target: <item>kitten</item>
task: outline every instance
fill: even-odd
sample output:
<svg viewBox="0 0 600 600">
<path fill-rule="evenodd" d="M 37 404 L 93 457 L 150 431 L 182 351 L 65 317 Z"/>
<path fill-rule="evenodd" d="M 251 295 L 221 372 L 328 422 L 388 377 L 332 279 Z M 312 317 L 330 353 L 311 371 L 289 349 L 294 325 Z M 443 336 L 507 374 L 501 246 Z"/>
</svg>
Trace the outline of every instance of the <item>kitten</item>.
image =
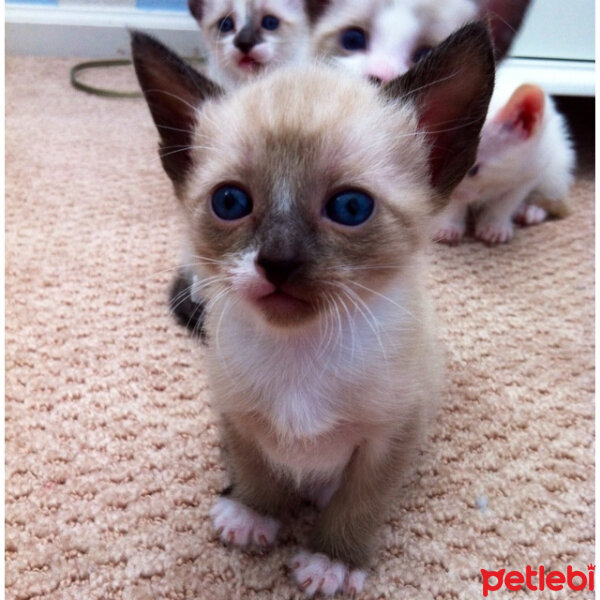
<svg viewBox="0 0 600 600">
<path fill-rule="evenodd" d="M 316 24 L 312 38 L 312 55 L 324 58 L 334 64 L 378 82 L 386 82 L 404 73 L 434 47 L 467 21 L 478 19 L 488 22 L 492 35 L 497 60 L 505 55 L 526 11 L 530 0 L 369 0 L 322 0 L 321 7 L 323 14 Z"/>
<path fill-rule="evenodd" d="M 484 125 L 476 164 L 453 192 L 451 202 L 439 217 L 434 239 L 448 243 L 458 243 L 465 233 L 468 207 L 475 208 L 475 237 L 489 244 L 509 242 L 513 235 L 513 221 L 526 225 L 540 223 L 549 216 L 562 217 L 569 213 L 568 192 L 573 180 L 575 156 L 565 120 L 557 111 L 551 99 L 539 86 L 525 83 L 515 89 L 515 84 L 500 71 L 487 120 Z"/>
<path fill-rule="evenodd" d="M 307 60 L 309 33 L 312 4 L 307 4 L 302 0 L 188 0 L 189 9 L 201 28 L 205 42 L 209 50 L 207 75 L 221 86 L 229 89 L 250 80 L 263 70 L 286 64 Z"/>
<path fill-rule="evenodd" d="M 218 499 L 210 514 L 221 540 L 239 546 L 269 547 L 276 539 L 279 513 L 303 495 L 313 499 L 321 511 L 308 547 L 292 559 L 293 578 L 306 595 L 361 591 L 377 530 L 433 414 L 440 387 L 440 350 L 435 338 L 425 285 L 423 257 L 431 215 L 444 206 L 450 193 L 475 160 L 477 144 L 493 86 L 494 58 L 486 27 L 474 23 L 458 31 L 404 76 L 380 88 L 335 69 L 317 65 L 279 69 L 229 95 L 153 39 L 135 32 L 131 44 L 136 71 L 161 139 L 162 162 L 189 222 L 190 242 L 209 275 L 203 292 L 207 302 L 205 327 L 212 341 L 205 354 L 214 409 L 220 414 L 232 481 L 228 494 Z M 184 150 L 177 153 L 167 151 L 172 145 Z"/>
</svg>

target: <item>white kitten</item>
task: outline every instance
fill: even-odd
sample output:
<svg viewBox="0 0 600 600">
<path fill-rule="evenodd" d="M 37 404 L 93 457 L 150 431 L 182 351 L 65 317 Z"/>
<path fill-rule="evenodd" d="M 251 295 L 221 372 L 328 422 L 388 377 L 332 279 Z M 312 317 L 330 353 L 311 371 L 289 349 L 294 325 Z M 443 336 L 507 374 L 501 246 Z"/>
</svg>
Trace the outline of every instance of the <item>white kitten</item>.
<svg viewBox="0 0 600 600">
<path fill-rule="evenodd" d="M 475 209 L 475 237 L 490 244 L 507 242 L 513 237 L 513 221 L 526 225 L 539 223 L 549 216 L 562 217 L 570 212 L 568 194 L 573 178 L 575 155 L 564 118 L 558 113 L 550 97 L 538 86 L 527 84 L 516 87 L 514 82 L 500 70 L 479 146 L 477 162 L 453 193 L 450 204 L 438 218 L 434 239 L 448 243 L 458 243 L 465 232 L 468 207 Z"/>
<path fill-rule="evenodd" d="M 307 8 L 302 0 L 189 0 L 189 9 L 201 27 L 204 39 L 209 51 L 207 72 L 208 76 L 223 87 L 229 89 L 247 81 L 266 69 L 282 65 L 306 60 L 307 56 L 310 23 Z"/>
<path fill-rule="evenodd" d="M 323 14 L 317 22 L 312 36 L 311 53 L 357 74 L 379 82 L 386 82 L 402 74 L 450 34 L 468 21 L 479 19 L 488 22 L 495 47 L 496 59 L 503 57 L 524 15 L 530 0 L 322 0 Z"/>
</svg>

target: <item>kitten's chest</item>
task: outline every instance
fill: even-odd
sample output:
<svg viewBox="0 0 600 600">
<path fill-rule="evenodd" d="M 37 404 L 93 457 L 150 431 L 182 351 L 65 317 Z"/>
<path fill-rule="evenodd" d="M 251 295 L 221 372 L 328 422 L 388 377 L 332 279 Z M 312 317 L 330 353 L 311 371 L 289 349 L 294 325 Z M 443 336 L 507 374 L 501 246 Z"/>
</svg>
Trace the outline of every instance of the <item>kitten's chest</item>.
<svg viewBox="0 0 600 600">
<path fill-rule="evenodd" d="M 281 438 L 267 425 L 263 422 L 254 422 L 252 426 L 253 435 L 264 454 L 274 467 L 287 473 L 300 485 L 305 485 L 311 481 L 335 481 L 349 462 L 355 449 L 363 441 L 364 433 L 357 427 L 350 425 L 341 425 L 336 427 L 324 434 L 308 438 L 300 438 L 292 436 Z"/>
</svg>

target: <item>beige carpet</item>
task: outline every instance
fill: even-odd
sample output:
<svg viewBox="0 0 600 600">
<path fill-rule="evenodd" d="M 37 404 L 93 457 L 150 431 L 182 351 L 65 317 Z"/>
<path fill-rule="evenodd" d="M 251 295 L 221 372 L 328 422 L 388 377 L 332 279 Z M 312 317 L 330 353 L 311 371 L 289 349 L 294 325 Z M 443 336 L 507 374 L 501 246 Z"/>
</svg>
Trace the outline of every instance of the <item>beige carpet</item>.
<svg viewBox="0 0 600 600">
<path fill-rule="evenodd" d="M 284 566 L 305 536 L 310 511 L 284 526 L 281 544 L 265 557 L 226 549 L 214 540 L 207 515 L 217 491 L 228 483 L 220 461 L 214 417 L 208 407 L 201 348 L 171 319 L 166 307 L 167 288 L 178 260 L 180 224 L 169 184 L 156 155 L 157 136 L 142 100 L 111 100 L 86 95 L 68 86 L 69 60 L 8 57 L 6 85 L 6 595 L 10 599 L 257 599 L 297 597 Z M 493 248 L 470 242 L 456 248 L 435 247 L 432 286 L 437 299 L 448 358 L 448 387 L 429 450 L 382 528 L 380 548 L 363 597 L 413 600 L 482 598 L 480 568 L 525 570 L 526 564 L 565 571 L 568 564 L 583 570 L 594 560 L 594 179 L 589 114 L 583 120 L 584 164 L 573 192 L 574 216 L 519 232 L 511 245 Z M 96 83 L 134 87 L 130 72 L 91 76 Z M 590 598 L 590 592 L 551 596 L 546 592 L 526 597 Z M 489 598 L 525 597 L 504 592 L 491 593 Z"/>
</svg>

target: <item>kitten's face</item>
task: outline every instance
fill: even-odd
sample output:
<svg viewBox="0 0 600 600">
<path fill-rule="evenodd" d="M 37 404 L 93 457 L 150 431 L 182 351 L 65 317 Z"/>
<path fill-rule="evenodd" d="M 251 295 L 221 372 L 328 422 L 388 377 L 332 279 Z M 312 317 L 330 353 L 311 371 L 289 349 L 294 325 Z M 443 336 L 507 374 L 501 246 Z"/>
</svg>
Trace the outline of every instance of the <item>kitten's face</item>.
<svg viewBox="0 0 600 600">
<path fill-rule="evenodd" d="M 211 54 L 218 65 L 238 80 L 246 80 L 267 67 L 289 63 L 298 57 L 305 49 L 308 33 L 308 21 L 302 0 L 203 0 L 202 4 L 200 23 Z"/>
<path fill-rule="evenodd" d="M 208 277 L 214 277 L 210 298 L 225 290 L 233 307 L 275 326 L 302 325 L 327 313 L 348 311 L 362 305 L 371 294 L 379 292 L 409 264 L 420 246 L 421 228 L 430 199 L 425 149 L 416 131 L 415 113 L 407 106 L 393 108 L 379 97 L 376 89 L 318 69 L 300 76 L 293 70 L 248 87 L 224 103 L 206 107 L 200 117 L 193 144 L 198 147 L 193 156 L 195 171 L 186 183 L 183 198 L 192 216 L 191 233 L 194 249 Z"/>
<path fill-rule="evenodd" d="M 244 319 L 252 316 L 261 323 L 280 327 L 303 326 L 325 315 L 350 316 L 350 310 L 369 316 L 369 304 L 392 284 L 402 294 L 416 277 L 401 277 L 418 262 L 415 258 L 427 234 L 428 216 L 442 205 L 474 160 L 479 135 L 493 86 L 494 64 L 490 39 L 484 25 L 473 24 L 454 34 L 403 77 L 380 89 L 335 69 L 320 66 L 280 69 L 239 89 L 229 96 L 151 37 L 133 33 L 132 47 L 135 68 L 161 139 L 162 163 L 188 213 L 191 241 L 204 286 L 200 293 L 211 303 L 226 302 Z"/>
<path fill-rule="evenodd" d="M 312 39 L 312 55 L 326 58 L 333 63 L 358 75 L 385 82 L 389 81 L 405 72 L 451 33 L 477 14 L 477 5 L 471 0 L 375 0 L 368 2 L 360 0 L 333 0 L 315 29 Z"/>
</svg>

